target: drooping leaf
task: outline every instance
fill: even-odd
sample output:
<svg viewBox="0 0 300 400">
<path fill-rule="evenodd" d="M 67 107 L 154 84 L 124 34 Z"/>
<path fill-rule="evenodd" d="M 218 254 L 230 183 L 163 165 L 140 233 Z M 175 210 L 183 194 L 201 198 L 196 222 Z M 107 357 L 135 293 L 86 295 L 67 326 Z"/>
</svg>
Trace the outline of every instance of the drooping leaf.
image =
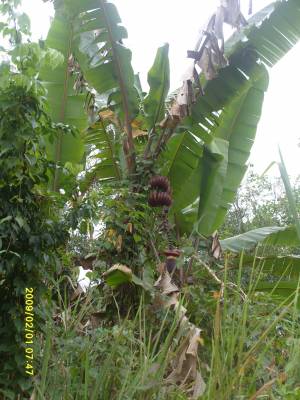
<svg viewBox="0 0 300 400">
<path fill-rule="evenodd" d="M 227 55 L 231 55 L 238 48 L 242 47 L 246 48 L 251 46 L 257 53 L 259 57 L 264 63 L 270 67 L 274 66 L 298 41 L 300 37 L 300 30 L 299 23 L 300 15 L 299 0 L 289 0 L 287 1 L 278 1 L 271 4 L 262 9 L 249 19 L 249 24 L 243 31 L 237 32 L 228 40 L 225 46 Z"/>
<path fill-rule="evenodd" d="M 245 250 L 250 250 L 254 248 L 259 244 L 265 245 L 280 246 L 300 246 L 300 240 L 298 239 L 296 230 L 294 226 L 286 227 L 278 227 L 267 227 L 255 229 L 245 233 L 226 239 L 220 241 L 223 250 L 227 251 L 236 252 L 241 252 Z"/>
<path fill-rule="evenodd" d="M 46 44 L 48 47 L 56 50 L 62 53 L 64 57 L 64 62 L 52 70 L 51 66 L 45 67 L 41 70 L 40 76 L 48 92 L 48 100 L 51 116 L 54 122 L 61 122 L 65 124 L 72 125 L 81 130 L 85 129 L 88 125 L 88 121 L 87 116 L 84 111 L 85 94 L 77 94 L 74 89 L 75 78 L 70 71 L 68 63 L 70 57 L 74 50 L 73 45 L 74 37 L 72 23 L 64 18 L 58 16 L 54 18 L 47 37 Z M 72 153 L 72 147 L 77 148 L 73 155 L 77 162 L 81 161 L 83 150 L 83 141 L 78 139 L 76 144 L 70 147 L 70 141 L 67 145 L 61 144 L 69 151 L 62 151 L 62 162 L 71 158 L 68 154 Z"/>
<path fill-rule="evenodd" d="M 143 288 L 145 291 L 153 292 L 153 287 L 147 282 L 141 279 L 134 275 L 131 269 L 125 265 L 116 264 L 103 274 L 104 279 L 107 284 L 108 285 L 113 288 L 116 288 L 124 284 L 132 283 Z"/>
<path fill-rule="evenodd" d="M 194 224 L 199 221 L 198 229 L 200 234 L 210 235 L 221 225 L 235 195 L 238 187 L 246 170 L 246 163 L 250 154 L 260 116 L 267 83 L 267 73 L 264 67 L 256 64 L 251 69 L 259 70 L 254 79 L 243 78 L 243 82 L 238 91 L 229 98 L 222 114 L 218 116 L 219 122 L 215 122 L 215 126 L 211 126 L 211 139 L 204 145 L 206 157 L 201 158 L 201 170 L 205 172 L 205 179 L 200 180 L 194 181 L 194 189 L 189 197 L 190 205 L 183 211 L 185 222 L 180 224 L 182 228 L 190 233 Z M 216 81 L 220 82 L 228 77 L 226 70 L 222 70 L 218 78 L 210 82 L 212 86 Z M 220 153 L 220 157 L 212 155 L 210 149 L 213 145 L 223 149 Z M 179 181 L 184 181 L 179 168 L 177 172 Z M 241 74 L 236 68 L 235 73 L 239 75 Z M 174 193 L 175 202 L 178 194 Z M 193 127 L 191 132 L 196 135 Z M 195 202 L 198 197 L 200 203 Z"/>
<path fill-rule="evenodd" d="M 268 71 L 262 66 L 256 66 L 261 72 L 254 75 L 259 79 L 250 82 L 248 88 L 243 92 L 238 93 L 231 103 L 222 114 L 220 118 L 220 124 L 214 133 L 216 137 L 220 137 L 229 141 L 228 158 L 228 167 L 222 191 L 222 199 L 219 204 L 219 208 L 214 221 L 213 228 L 215 231 L 221 225 L 235 197 L 238 188 L 242 180 L 247 168 L 247 163 L 256 134 L 257 128 L 261 115 L 264 98 L 264 94 L 268 86 Z"/>
<path fill-rule="evenodd" d="M 106 283 L 113 288 L 116 288 L 121 285 L 132 282 L 133 274 L 131 269 L 124 265 L 118 264 L 116 264 L 103 274 Z"/>
<path fill-rule="evenodd" d="M 194 225 L 197 221 L 196 231 L 203 235 L 207 235 L 213 231 L 213 225 L 219 206 L 221 199 L 223 185 L 227 170 L 228 146 L 228 141 L 217 138 L 204 148 L 203 158 L 201 160 L 201 184 L 197 182 L 194 182 L 195 187 L 198 198 L 194 199 L 194 202 L 183 210 L 177 217 L 177 223 L 180 230 L 187 231 L 192 227 L 191 221 Z"/>
<path fill-rule="evenodd" d="M 217 214 L 213 227 L 217 229 L 222 223 L 233 199 L 247 167 L 247 162 L 252 146 L 260 117 L 264 94 L 268 84 L 268 75 L 266 70 L 260 62 L 261 59 L 269 65 L 275 64 L 299 39 L 300 33 L 299 3 L 295 0 L 290 0 L 268 8 L 253 17 L 250 25 L 240 31 L 235 38 L 228 41 L 226 53 L 229 57 L 229 65 L 219 71 L 218 76 L 206 84 L 204 88 L 204 96 L 199 96 L 196 102 L 191 109 L 191 115 L 183 120 L 179 129 L 183 132 L 187 130 L 204 142 L 208 144 L 216 137 L 224 138 L 229 142 L 228 165 L 227 176 L 224 183 L 221 206 Z M 201 199 L 202 189 L 191 199 L 188 211 L 196 207 L 197 199 Z M 190 232 L 196 220 L 196 212 L 193 218 L 191 212 L 189 224 L 185 228 Z M 180 169 L 177 176 L 181 176 Z M 276 54 L 271 58 L 272 52 Z"/>
<path fill-rule="evenodd" d="M 210 144 L 205 146 L 202 184 L 201 187 L 200 200 L 197 218 L 198 220 L 198 232 L 203 235 L 207 235 L 212 234 L 215 230 L 215 220 L 220 206 L 224 184 L 227 176 L 229 150 L 230 142 L 221 138 L 216 137 Z"/>
<path fill-rule="evenodd" d="M 168 94 L 170 83 L 170 70 L 168 54 L 169 49 L 169 45 L 165 44 L 164 46 L 160 47 L 157 51 L 156 57 L 153 65 L 148 74 L 148 81 L 150 88 L 149 93 L 145 100 L 144 104 L 144 108 L 147 118 L 148 128 L 151 129 L 159 122 L 164 118 L 165 112 L 165 101 Z"/>
</svg>

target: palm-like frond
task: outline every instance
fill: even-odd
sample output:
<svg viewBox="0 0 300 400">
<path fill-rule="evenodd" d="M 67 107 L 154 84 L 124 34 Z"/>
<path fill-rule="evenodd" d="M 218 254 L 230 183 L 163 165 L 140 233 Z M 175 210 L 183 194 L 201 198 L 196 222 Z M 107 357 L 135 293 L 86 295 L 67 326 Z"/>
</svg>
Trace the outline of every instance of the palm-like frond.
<svg viewBox="0 0 300 400">
<path fill-rule="evenodd" d="M 116 141 L 114 129 L 105 122 L 101 120 L 89 127 L 86 133 L 85 140 L 85 144 L 91 148 L 89 152 L 91 155 L 84 177 L 81 181 L 80 187 L 82 191 L 86 191 L 89 186 L 94 182 L 121 179 L 122 174 L 121 172 L 119 158 L 117 155 L 119 151 L 119 145 Z"/>
<path fill-rule="evenodd" d="M 131 63 L 131 51 L 122 44 L 122 40 L 127 37 L 126 29 L 120 24 L 121 20 L 115 5 L 104 0 L 99 0 L 96 5 L 93 1 L 91 9 L 85 9 L 85 12 L 81 13 L 76 20 L 77 49 L 75 53 L 88 84 L 96 90 L 100 95 L 107 95 L 108 106 L 115 111 L 122 125 L 127 136 L 128 144 L 128 154 L 129 158 L 133 156 L 134 152 L 134 146 L 131 122 L 137 114 L 139 110 L 139 96 L 134 84 L 135 78 Z"/>
<path fill-rule="evenodd" d="M 78 94 L 74 88 L 76 76 L 71 74 L 69 62 L 74 51 L 73 43 L 74 35 L 71 21 L 66 20 L 63 16 L 59 15 L 54 18 L 46 40 L 46 45 L 50 48 L 60 51 L 64 57 L 64 62 L 53 70 L 50 65 L 44 67 L 40 72 L 40 78 L 47 90 L 47 96 L 50 114 L 54 122 L 74 126 L 80 131 L 86 129 L 88 125 L 88 119 L 84 110 L 85 94 Z M 47 148 L 49 157 L 57 163 L 65 164 L 66 162 L 81 163 L 84 153 L 84 144 L 81 136 L 64 135 L 62 132 L 57 138 L 54 143 L 48 143 Z M 56 176 L 55 189 L 57 189 L 58 181 L 58 176 Z"/>
<path fill-rule="evenodd" d="M 296 229 L 294 226 L 286 227 L 279 227 L 275 226 L 273 227 L 268 227 L 258 228 L 242 234 L 229 238 L 220 241 L 222 249 L 226 251 L 236 252 L 240 252 L 250 250 L 256 247 L 258 244 L 276 246 L 299 246 L 300 242 L 297 235 Z"/>
<path fill-rule="evenodd" d="M 199 139 L 209 155 L 209 146 L 218 138 L 228 141 L 228 154 L 223 154 L 223 164 L 228 160 L 226 176 L 223 180 L 221 175 L 216 172 L 216 163 L 212 164 L 209 168 L 205 167 L 206 160 L 204 156 L 199 162 L 204 164 L 198 169 L 206 172 L 209 186 L 204 184 L 204 178 L 198 179 L 194 183 L 197 189 L 192 192 L 190 198 L 190 206 L 176 217 L 182 231 L 190 232 L 197 221 L 199 232 L 206 235 L 211 234 L 221 225 L 237 191 L 239 185 L 247 168 L 246 164 L 252 147 L 261 113 L 264 95 L 268 85 L 268 73 L 262 62 L 272 66 L 283 57 L 286 53 L 298 40 L 300 36 L 300 0 L 288 0 L 271 5 L 254 16 L 247 27 L 230 39 L 226 46 L 229 62 L 228 66 L 220 70 L 216 78 L 206 83 L 204 96 L 199 97 L 191 109 L 191 115 L 183 120 L 179 130 L 184 132 L 189 131 Z M 177 169 L 177 178 L 184 189 L 184 184 L 195 172 L 191 166 L 189 173 L 182 174 L 180 168 Z M 217 185 L 216 198 L 209 195 L 211 185 Z M 180 192 L 175 195 L 174 204 L 178 202 L 176 196 L 183 196 Z M 173 137 L 169 142 L 168 149 L 172 145 Z M 182 150 L 177 149 L 177 154 Z"/>
</svg>

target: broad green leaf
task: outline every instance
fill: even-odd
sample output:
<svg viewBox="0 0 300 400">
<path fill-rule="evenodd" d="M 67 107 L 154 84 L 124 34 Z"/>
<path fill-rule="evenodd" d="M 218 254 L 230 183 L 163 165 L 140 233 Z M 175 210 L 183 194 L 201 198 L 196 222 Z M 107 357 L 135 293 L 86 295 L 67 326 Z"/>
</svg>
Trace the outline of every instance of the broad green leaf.
<svg viewBox="0 0 300 400">
<path fill-rule="evenodd" d="M 107 271 L 103 274 L 106 284 L 113 288 L 116 288 L 121 285 L 132 282 L 133 276 L 132 270 L 126 266 L 125 265 L 117 264 L 112 267 Z"/>
<path fill-rule="evenodd" d="M 198 222 L 198 232 L 203 235 L 210 235 L 216 230 L 215 221 L 221 203 L 224 184 L 227 176 L 229 149 L 230 143 L 225 139 L 216 137 L 210 144 L 206 145 L 203 160 L 203 173 L 200 196 L 200 200 L 197 218 Z"/>
<path fill-rule="evenodd" d="M 126 128 L 138 113 L 139 107 L 139 98 L 138 93 L 134 85 L 135 81 L 134 73 L 131 64 L 132 52 L 122 44 L 122 40 L 127 38 L 127 30 L 120 24 L 121 20 L 115 5 L 104 0 L 99 0 L 93 10 L 87 13 L 82 13 L 78 18 L 76 27 L 77 43 L 76 55 L 78 59 L 85 78 L 91 87 L 92 87 L 101 95 L 107 94 L 108 105 L 115 111 Z"/>
<path fill-rule="evenodd" d="M 170 70 L 168 54 L 169 50 L 169 45 L 165 44 L 164 46 L 160 47 L 157 51 L 156 57 L 153 65 L 148 74 L 148 83 L 150 87 L 149 93 L 145 100 L 144 104 L 144 108 L 146 115 L 146 119 L 148 124 L 148 128 L 151 129 L 159 122 L 164 118 L 165 114 L 165 101 L 168 94 L 170 83 Z"/>
<path fill-rule="evenodd" d="M 108 124 L 102 121 L 100 121 L 93 125 L 86 131 L 85 142 L 87 146 L 91 146 L 94 154 L 91 160 L 92 166 L 86 170 L 85 175 L 81 181 L 80 184 L 81 191 L 85 192 L 92 182 L 96 180 L 99 181 L 117 179 L 121 179 L 120 163 L 117 156 L 118 152 L 118 146 L 114 140 L 114 132 L 108 129 Z"/>
<path fill-rule="evenodd" d="M 300 276 L 300 256 L 296 255 L 280 256 L 273 255 L 264 257 L 248 255 L 244 254 L 242 259 L 243 263 L 243 267 L 248 267 L 252 268 L 253 264 L 257 266 L 262 267 L 263 272 L 267 272 L 273 275 L 280 276 L 284 274 L 284 278 L 291 276 L 291 277 Z M 239 267 L 240 257 L 236 257 L 229 260 L 229 265 Z"/>
<path fill-rule="evenodd" d="M 182 210 L 181 214 L 177 215 L 177 226 L 183 231 L 190 231 L 193 225 L 199 234 L 206 235 L 214 231 L 213 224 L 220 204 L 224 180 L 226 176 L 228 151 L 228 141 L 217 138 L 208 145 L 204 147 L 203 156 L 201 160 L 201 184 L 199 179 L 199 186 L 195 181 L 194 183 L 197 195 L 195 199 L 188 197 L 189 201 L 193 200 L 192 204 Z"/>
<path fill-rule="evenodd" d="M 219 127 L 215 130 L 214 135 L 229 141 L 228 158 L 228 166 L 222 192 L 222 199 L 219 204 L 219 208 L 213 226 L 214 230 L 220 227 L 234 199 L 239 186 L 247 169 L 247 163 L 256 134 L 257 128 L 261 115 L 264 98 L 264 94 L 268 86 L 268 71 L 262 66 L 257 66 L 256 68 L 261 71 L 254 74 L 257 80 L 246 85 L 245 91 L 242 91 L 237 94 L 231 103 L 221 115 Z"/>
<path fill-rule="evenodd" d="M 205 94 L 198 98 L 192 109 L 191 115 L 185 119 L 179 129 L 183 132 L 187 130 L 197 137 L 207 145 L 216 137 L 223 138 L 229 142 L 227 176 L 224 182 L 222 201 L 214 223 L 212 227 L 216 230 L 223 222 L 227 211 L 234 198 L 239 185 L 247 168 L 246 164 L 251 150 L 261 113 L 264 93 L 268 85 L 268 75 L 266 70 L 260 62 L 261 59 L 270 66 L 274 65 L 299 39 L 300 35 L 299 0 L 289 0 L 266 8 L 253 17 L 249 26 L 239 32 L 234 38 L 229 40 L 226 46 L 226 52 L 229 58 L 229 66 L 220 70 L 217 78 L 207 82 L 204 88 Z M 190 232 L 196 220 L 196 213 L 191 213 L 197 206 L 195 198 L 201 199 L 202 188 L 196 197 L 192 198 L 188 207 L 190 219 L 189 225 L 184 228 Z M 215 204 L 211 197 L 211 205 Z M 177 175 L 181 177 L 180 169 Z M 196 179 L 195 186 L 200 181 Z M 180 183 L 184 183 L 183 177 Z"/>
<path fill-rule="evenodd" d="M 300 305 L 298 280 L 295 279 L 290 281 L 270 282 L 260 282 L 257 286 L 255 290 L 259 292 L 263 292 L 272 293 L 272 296 L 279 301 L 286 299 L 289 303 L 293 302 L 293 301 L 297 295 L 298 299 L 297 304 L 299 308 Z"/>
<path fill-rule="evenodd" d="M 249 42 L 244 44 L 245 47 L 252 46 L 257 52 L 260 59 L 270 67 L 274 66 L 297 42 L 300 37 L 300 13 L 299 0 L 290 0 L 286 1 L 278 2 L 274 4 L 274 9 L 268 18 L 265 17 L 263 22 L 255 21 L 255 18 L 251 19 L 254 23 L 246 35 Z"/>
<path fill-rule="evenodd" d="M 74 35 L 72 22 L 65 17 L 59 16 L 55 16 L 50 28 L 46 42 L 46 46 L 62 53 L 64 57 L 64 62 L 52 70 L 51 64 L 47 65 L 45 64 L 40 73 L 40 77 L 47 91 L 47 98 L 49 106 L 49 112 L 54 122 L 75 126 L 80 132 L 88 127 L 88 119 L 84 110 L 85 94 L 77 94 L 73 88 L 76 79 L 76 75 L 72 75 L 69 68 L 69 60 L 74 51 L 73 47 L 74 41 Z M 63 165 L 67 162 L 70 162 L 78 164 L 82 162 L 84 154 L 84 143 L 81 136 L 66 135 L 60 133 L 54 143 L 47 143 L 47 151 L 50 159 Z M 54 185 L 56 190 L 59 184 L 57 175 Z"/>
<path fill-rule="evenodd" d="M 203 144 L 187 131 L 173 136 L 167 145 L 167 149 L 162 155 L 160 162 L 163 166 L 162 171 L 163 174 L 169 177 L 171 183 L 173 194 L 173 201 L 174 201 L 171 213 L 176 213 L 181 211 L 185 207 L 189 205 L 192 199 L 196 199 L 198 195 L 201 181 L 202 171 L 199 164 L 203 154 Z"/>
<path fill-rule="evenodd" d="M 77 94 L 73 88 L 77 76 L 70 74 L 68 65 L 69 59 L 74 50 L 73 46 L 74 42 L 74 36 L 72 22 L 60 17 L 56 16 L 53 21 L 46 41 L 46 46 L 62 53 L 64 57 L 64 63 L 53 69 L 49 66 L 42 69 L 40 76 L 48 92 L 48 101 L 50 108 L 50 112 L 51 116 L 55 122 L 60 122 L 74 126 L 80 130 L 87 128 L 88 124 L 88 120 L 84 108 L 85 94 Z M 77 139 L 77 146 L 72 146 L 77 148 L 74 152 L 73 157 L 69 155 L 72 150 L 68 145 L 68 151 L 62 151 L 62 161 L 69 159 L 75 157 L 77 152 L 76 162 L 80 162 L 83 154 L 83 140 Z"/>
<path fill-rule="evenodd" d="M 280 246 L 300 246 L 300 240 L 298 239 L 296 230 L 294 226 L 288 227 L 274 227 L 268 227 L 260 228 L 229 238 L 220 241 L 222 249 L 226 251 L 237 252 L 241 252 L 245 250 L 250 250 L 254 248 L 259 244 L 265 245 Z"/>
</svg>

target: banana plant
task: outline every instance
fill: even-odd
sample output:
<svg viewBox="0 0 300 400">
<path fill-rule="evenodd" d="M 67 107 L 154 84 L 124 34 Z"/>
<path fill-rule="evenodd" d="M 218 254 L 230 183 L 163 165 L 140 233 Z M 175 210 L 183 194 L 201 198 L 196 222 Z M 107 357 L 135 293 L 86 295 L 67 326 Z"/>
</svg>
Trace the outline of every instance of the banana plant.
<svg viewBox="0 0 300 400">
<path fill-rule="evenodd" d="M 52 23 L 45 45 L 59 51 L 64 55 L 64 64 L 54 70 L 47 68 L 41 70 L 40 77 L 48 91 L 48 101 L 53 121 L 75 126 L 81 134 L 75 137 L 60 134 L 55 143 L 48 146 L 48 152 L 51 158 L 57 163 L 73 162 L 78 163 L 82 161 L 85 153 L 85 144 L 90 142 L 92 128 L 86 133 L 89 123 L 88 115 L 85 111 L 85 105 L 90 94 L 86 91 L 87 82 L 92 91 L 96 91 L 105 97 L 106 102 L 116 113 L 121 129 L 125 131 L 123 148 L 126 155 L 129 169 L 134 168 L 135 156 L 131 122 L 138 111 L 138 93 L 134 86 L 134 74 L 131 65 L 131 52 L 120 43 L 122 39 L 127 37 L 127 32 L 119 23 L 121 21 L 115 6 L 111 3 L 92 1 L 81 2 L 77 1 L 71 2 L 55 2 L 55 17 Z M 104 132 L 106 145 L 113 147 L 109 140 L 109 135 Z M 58 188 L 58 176 L 55 177 L 54 189 Z M 106 173 L 102 177 L 98 167 L 98 177 L 106 179 Z M 95 133 L 99 133 L 98 126 Z"/>
<path fill-rule="evenodd" d="M 188 134 L 194 137 L 204 150 L 204 156 L 199 161 L 197 177 L 194 182 L 197 187 L 192 191 L 186 192 L 186 185 L 189 180 L 195 173 L 195 168 L 191 167 L 189 177 L 186 172 L 187 166 L 185 164 L 185 175 L 181 174 L 181 169 L 179 165 L 174 167 L 177 171 L 177 176 L 170 175 L 171 181 L 182 187 L 182 192 L 175 195 L 173 211 L 175 220 L 180 231 L 190 233 L 193 229 L 204 235 L 211 235 L 223 222 L 226 214 L 234 199 L 238 187 L 247 169 L 247 161 L 254 141 L 258 123 L 260 118 L 265 92 L 268 86 L 268 73 L 264 65 L 271 67 L 276 64 L 299 39 L 299 1 L 275 2 L 251 18 L 248 25 L 225 43 L 225 48 L 229 61 L 229 65 L 219 71 L 217 77 L 204 83 L 204 96 L 200 96 L 192 107 L 190 116 L 186 117 L 169 143 L 164 163 L 171 157 L 172 142 L 178 140 L 175 135 Z M 176 149 L 176 159 L 180 160 L 181 154 L 192 154 L 183 144 L 181 149 Z M 185 204 L 187 198 L 184 193 L 189 193 L 189 205 Z"/>
<path fill-rule="evenodd" d="M 160 48 L 148 76 L 150 91 L 145 95 L 138 83 L 131 64 L 131 51 L 124 46 L 123 40 L 128 36 L 115 5 L 105 0 L 89 0 L 84 2 L 76 1 L 56 1 L 56 13 L 46 44 L 64 53 L 65 59 L 64 69 L 40 73 L 49 89 L 49 103 L 56 121 L 75 124 L 81 131 L 81 137 L 65 146 L 66 137 L 60 137 L 56 146 L 56 162 L 75 161 L 74 154 L 67 150 L 76 149 L 76 162 L 83 157 L 83 145 L 86 144 L 86 155 L 97 149 L 98 158 L 86 175 L 88 181 L 108 179 L 119 179 L 125 176 L 136 180 L 136 165 L 143 160 L 154 166 L 155 170 L 169 177 L 173 191 L 173 205 L 170 214 L 180 233 L 197 233 L 206 236 L 211 235 L 222 223 L 247 168 L 247 162 L 254 140 L 268 83 L 268 73 L 266 68 L 274 65 L 290 50 L 300 37 L 300 0 L 279 1 L 271 4 L 250 19 L 247 24 L 243 18 L 229 20 L 212 18 L 205 35 L 200 38 L 194 51 L 187 52 L 194 61 L 194 67 L 173 99 L 168 96 L 170 75 L 167 44 Z M 84 93 L 79 95 L 71 89 L 74 82 L 70 73 L 70 59 L 78 67 L 76 72 L 95 99 L 101 97 L 103 101 L 95 120 L 87 130 L 88 118 L 84 119 Z M 241 28 L 225 44 L 225 51 L 218 43 L 222 36 L 222 24 L 235 20 Z M 199 65 L 203 73 L 198 76 Z"/>
</svg>

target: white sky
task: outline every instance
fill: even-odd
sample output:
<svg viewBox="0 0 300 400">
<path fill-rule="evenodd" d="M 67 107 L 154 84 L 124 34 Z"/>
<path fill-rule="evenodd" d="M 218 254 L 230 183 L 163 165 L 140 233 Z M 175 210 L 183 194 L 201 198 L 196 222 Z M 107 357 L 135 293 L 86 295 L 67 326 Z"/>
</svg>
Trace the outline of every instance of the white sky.
<svg viewBox="0 0 300 400">
<path fill-rule="evenodd" d="M 139 72 L 145 88 L 147 73 L 153 62 L 157 48 L 166 42 L 170 44 L 171 83 L 171 90 L 181 86 L 181 76 L 184 72 L 187 64 L 186 51 L 194 47 L 198 31 L 216 8 L 219 0 L 187 0 L 183 1 L 165 0 L 113 0 L 119 10 L 123 23 L 129 32 L 129 40 L 125 43 L 133 52 L 133 64 L 135 71 Z M 293 175 L 300 174 L 299 162 L 300 152 L 298 145 L 300 141 L 300 129 L 298 120 L 300 89 L 300 44 L 298 44 L 286 57 L 270 71 L 270 85 L 265 100 L 262 118 L 259 125 L 256 141 L 249 161 L 253 163 L 257 172 L 261 174 L 271 162 L 278 160 L 278 144 L 281 147 L 289 173 Z M 33 38 L 37 39 L 46 36 L 53 11 L 51 3 L 44 3 L 40 0 L 23 0 L 23 9 L 31 17 Z M 255 12 L 271 2 L 268 0 L 253 0 Z M 244 0 L 246 16 L 248 2 Z M 272 174 L 278 172 L 273 168 Z"/>
</svg>

